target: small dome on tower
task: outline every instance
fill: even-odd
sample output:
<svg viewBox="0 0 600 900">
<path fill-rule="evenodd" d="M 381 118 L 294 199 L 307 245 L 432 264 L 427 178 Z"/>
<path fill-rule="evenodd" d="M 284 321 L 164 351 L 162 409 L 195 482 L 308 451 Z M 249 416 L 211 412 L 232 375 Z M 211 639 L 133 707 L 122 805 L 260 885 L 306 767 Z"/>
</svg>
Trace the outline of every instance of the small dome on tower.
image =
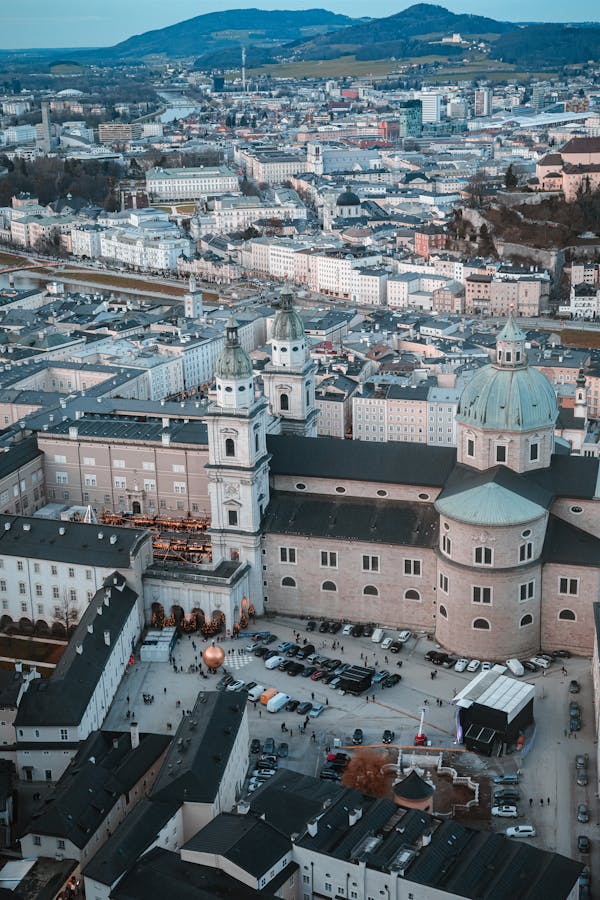
<svg viewBox="0 0 600 900">
<path fill-rule="evenodd" d="M 338 197 L 336 201 L 336 205 L 345 207 L 350 206 L 360 206 L 361 202 L 359 197 L 346 185 L 346 189 Z"/>
<path fill-rule="evenodd" d="M 226 341 L 224 349 L 215 364 L 215 377 L 225 380 L 246 379 L 253 377 L 253 367 L 250 358 L 239 342 L 238 331 L 239 326 L 236 320 L 231 315 L 226 328 Z"/>
<path fill-rule="evenodd" d="M 280 303 L 280 308 L 277 313 L 274 320 L 272 334 L 272 339 L 282 342 L 299 341 L 304 338 L 304 327 L 300 317 L 293 307 L 293 299 L 289 290 L 281 294 Z"/>
</svg>

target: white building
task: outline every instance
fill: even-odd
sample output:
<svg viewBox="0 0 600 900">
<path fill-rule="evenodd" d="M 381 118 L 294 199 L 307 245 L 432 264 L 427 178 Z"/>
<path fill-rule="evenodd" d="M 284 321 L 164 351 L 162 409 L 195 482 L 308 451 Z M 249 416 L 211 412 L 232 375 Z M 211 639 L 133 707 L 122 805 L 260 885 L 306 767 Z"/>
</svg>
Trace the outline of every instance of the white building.
<svg viewBox="0 0 600 900">
<path fill-rule="evenodd" d="M 71 238 L 72 254 L 77 257 L 95 259 L 100 257 L 102 253 L 101 246 L 101 236 L 105 230 L 100 226 L 93 224 L 82 225 L 75 226 L 71 230 Z"/>
<path fill-rule="evenodd" d="M 422 104 L 422 120 L 423 124 L 434 124 L 439 123 L 441 116 L 441 108 L 442 94 L 431 91 L 425 91 L 418 94 L 418 99 L 420 99 Z"/>
<path fill-rule="evenodd" d="M 140 232 L 132 230 L 111 230 L 102 233 L 100 237 L 100 254 L 103 258 L 114 260 L 135 268 L 166 272 L 177 271 L 177 262 L 179 255 L 192 256 L 192 242 L 187 238 L 163 235 L 160 231 L 153 233 L 149 231 Z"/>
<path fill-rule="evenodd" d="M 239 180 L 236 172 L 225 166 L 215 167 L 185 168 L 164 168 L 156 167 L 146 171 L 146 189 L 153 198 L 160 200 L 200 200 L 219 195 L 239 192 Z"/>
</svg>

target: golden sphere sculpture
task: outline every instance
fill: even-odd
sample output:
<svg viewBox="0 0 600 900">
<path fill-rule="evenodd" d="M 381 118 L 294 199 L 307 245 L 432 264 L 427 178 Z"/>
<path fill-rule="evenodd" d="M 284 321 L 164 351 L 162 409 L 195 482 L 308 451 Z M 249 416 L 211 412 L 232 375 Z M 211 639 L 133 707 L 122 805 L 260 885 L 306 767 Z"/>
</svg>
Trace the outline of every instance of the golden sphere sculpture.
<svg viewBox="0 0 600 900">
<path fill-rule="evenodd" d="M 202 654 L 202 658 L 207 668 L 214 670 L 218 669 L 223 663 L 225 658 L 225 654 L 222 648 L 212 643 L 211 645 L 205 648 Z"/>
</svg>

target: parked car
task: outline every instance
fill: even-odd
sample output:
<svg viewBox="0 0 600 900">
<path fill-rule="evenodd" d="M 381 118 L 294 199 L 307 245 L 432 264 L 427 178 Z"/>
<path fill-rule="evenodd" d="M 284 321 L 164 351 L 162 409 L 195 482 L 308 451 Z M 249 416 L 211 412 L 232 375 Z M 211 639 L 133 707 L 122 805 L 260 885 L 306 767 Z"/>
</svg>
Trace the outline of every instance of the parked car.
<svg viewBox="0 0 600 900">
<path fill-rule="evenodd" d="M 531 838 L 535 837 L 537 833 L 535 827 L 531 825 L 518 825 L 506 829 L 505 833 L 507 837 L 514 838 Z"/>
<path fill-rule="evenodd" d="M 295 699 L 292 699 L 286 704 L 285 709 L 288 711 L 292 712 L 296 710 L 299 705 L 300 701 Z"/>
<path fill-rule="evenodd" d="M 301 649 L 300 645 L 295 644 L 291 644 L 286 651 L 286 656 L 289 658 L 293 658 L 297 656 Z"/>
<path fill-rule="evenodd" d="M 577 839 L 577 848 L 580 853 L 589 853 L 591 848 L 591 843 L 589 838 L 585 835 L 579 835 Z"/>
<path fill-rule="evenodd" d="M 245 687 L 247 691 L 251 691 L 253 689 L 257 686 L 257 682 L 251 681 L 247 683 Z"/>
<path fill-rule="evenodd" d="M 259 756 L 257 763 L 257 768 L 263 769 L 267 768 L 272 769 L 277 769 L 278 763 L 278 759 L 275 753 L 273 748 L 273 754 L 266 754 L 264 753 Z"/>
<path fill-rule="evenodd" d="M 382 688 L 390 688 L 394 686 L 400 682 L 401 677 L 398 673 L 394 673 L 387 677 L 382 683 Z"/>
<path fill-rule="evenodd" d="M 503 817 L 516 818 L 518 815 L 518 810 L 516 806 L 512 805 L 504 805 L 500 806 L 496 806 L 492 807 L 491 812 L 492 816 L 499 817 Z"/>
<path fill-rule="evenodd" d="M 552 651 L 551 656 L 554 658 L 564 658 L 568 659 L 572 656 L 569 650 L 563 649 Z"/>
<path fill-rule="evenodd" d="M 323 678 L 325 674 L 327 674 L 326 670 L 322 668 L 321 668 L 314 670 L 311 676 L 311 680 L 315 681 L 319 681 Z"/>
<path fill-rule="evenodd" d="M 328 672 L 322 679 L 323 684 L 329 684 L 337 677 L 335 673 L 333 672 Z"/>
<path fill-rule="evenodd" d="M 267 646 L 263 645 L 262 645 L 255 648 L 254 653 L 255 656 L 261 658 L 259 657 L 264 657 L 270 652 Z"/>
<path fill-rule="evenodd" d="M 586 769 L 576 769 L 576 782 L 578 786 L 586 786 L 588 783 L 588 779 Z"/>
<path fill-rule="evenodd" d="M 580 803 L 577 807 L 577 821 L 581 823 L 587 823 L 589 820 L 589 813 L 587 805 L 584 803 Z"/>
<path fill-rule="evenodd" d="M 340 751 L 332 751 L 327 754 L 327 761 L 330 763 L 343 763 L 346 767 L 349 763 L 351 758 L 350 755 Z"/>
<path fill-rule="evenodd" d="M 293 661 L 290 665 L 288 669 L 288 673 L 291 677 L 295 677 L 303 672 L 304 666 L 300 663 Z"/>
<path fill-rule="evenodd" d="M 270 755 L 274 754 L 275 750 L 275 740 L 271 737 L 265 738 L 264 747 L 264 755 Z"/>
<path fill-rule="evenodd" d="M 322 622 L 321 622 L 319 626 L 318 630 L 320 633 L 324 633 L 328 632 L 330 623 L 326 620 Z"/>
<path fill-rule="evenodd" d="M 382 642 L 381 646 L 382 650 L 387 651 L 390 647 L 393 642 L 394 639 L 390 637 L 386 637 Z"/>
<path fill-rule="evenodd" d="M 533 673 L 539 671 L 539 666 L 534 663 L 530 660 L 521 660 L 521 664 L 526 671 Z"/>
<path fill-rule="evenodd" d="M 363 732 L 361 728 L 355 728 L 352 738 L 352 743 L 356 745 L 362 745 L 363 741 Z"/>
<path fill-rule="evenodd" d="M 289 747 L 287 742 L 280 742 L 278 746 L 277 753 L 278 757 L 283 758 L 287 758 L 289 751 Z"/>
<path fill-rule="evenodd" d="M 493 780 L 495 784 L 508 785 L 515 785 L 519 783 L 519 776 L 516 774 L 502 774 L 504 775 L 495 776 Z"/>
<path fill-rule="evenodd" d="M 455 671 L 460 672 L 464 672 L 468 666 L 469 660 L 465 658 L 461 658 L 456 661 L 454 667 Z"/>
<path fill-rule="evenodd" d="M 407 630 L 403 630 L 398 634 L 397 639 L 401 644 L 405 643 L 410 639 L 411 635 L 411 631 Z"/>
<path fill-rule="evenodd" d="M 322 663 L 322 667 L 328 671 L 332 671 L 342 664 L 342 661 L 339 659 L 327 659 Z"/>
<path fill-rule="evenodd" d="M 290 648 L 294 646 L 294 642 L 290 641 L 284 641 L 279 644 L 277 648 L 279 652 L 283 653 L 287 652 Z"/>
<path fill-rule="evenodd" d="M 386 744 L 390 744 L 394 741 L 395 737 L 395 732 L 389 729 L 385 729 L 382 736 L 382 743 Z"/>
<path fill-rule="evenodd" d="M 251 774 L 253 778 L 266 778 L 271 776 L 277 774 L 277 769 L 266 769 L 258 769 L 254 770 Z"/>
<path fill-rule="evenodd" d="M 351 633 L 353 637 L 358 637 L 362 636 L 363 632 L 363 626 L 360 624 L 355 624 L 352 629 Z"/>
<path fill-rule="evenodd" d="M 226 690 L 229 691 L 238 691 L 246 688 L 246 683 L 242 680 L 236 680 L 227 685 Z"/>
<path fill-rule="evenodd" d="M 453 668 L 457 660 L 456 657 L 450 656 L 449 656 L 444 660 L 442 662 L 442 666 L 448 669 Z"/>
<path fill-rule="evenodd" d="M 319 779 L 326 780 L 341 781 L 341 775 L 339 771 L 330 767 L 324 767 L 319 774 Z"/>
<path fill-rule="evenodd" d="M 515 803 L 521 799 L 520 792 L 514 788 L 507 787 L 493 793 L 493 798 L 495 803 L 499 805 L 513 803 Z"/>
<path fill-rule="evenodd" d="M 492 663 L 488 661 L 483 661 L 481 667 L 482 671 L 489 671 L 492 667 Z"/>
<path fill-rule="evenodd" d="M 284 657 L 277 654 L 266 658 L 265 663 L 265 668 L 269 669 L 273 669 L 278 668 L 281 663 L 284 662 Z"/>
<path fill-rule="evenodd" d="M 267 635 L 265 639 L 265 643 L 269 644 L 273 643 L 278 640 L 278 639 L 277 635 L 271 633 L 271 634 Z"/>
<path fill-rule="evenodd" d="M 391 673 L 387 670 L 384 669 L 376 673 L 373 678 L 372 681 L 373 684 L 377 684 L 385 680 Z"/>
<path fill-rule="evenodd" d="M 297 707 L 296 712 L 300 715 L 306 715 L 311 711 L 312 707 L 312 703 L 308 701 L 303 702 Z"/>
<path fill-rule="evenodd" d="M 373 634 L 373 630 L 374 630 L 372 626 L 367 624 L 362 626 L 362 633 L 364 637 L 371 637 Z"/>
<path fill-rule="evenodd" d="M 347 624 L 343 626 L 342 633 L 344 636 L 348 636 L 352 635 L 353 628 L 353 624 Z"/>
<path fill-rule="evenodd" d="M 574 679 L 570 681 L 569 686 L 569 693 L 573 694 L 581 692 L 580 691 L 580 686 L 578 681 Z"/>
<path fill-rule="evenodd" d="M 312 718 L 316 718 L 322 713 L 325 708 L 324 704 L 314 704 L 308 715 Z"/>
<path fill-rule="evenodd" d="M 479 668 L 481 664 L 481 663 L 478 659 L 473 659 L 468 663 L 467 668 L 467 672 L 471 672 L 472 673 L 476 672 Z"/>
<path fill-rule="evenodd" d="M 312 676 L 317 670 L 315 666 L 308 666 L 304 668 L 304 669 L 300 674 L 302 675 L 300 676 L 307 678 Z"/>
<path fill-rule="evenodd" d="M 582 769 L 586 768 L 586 759 L 584 755 L 580 754 L 578 754 L 575 759 L 575 765 L 577 769 Z"/>
<path fill-rule="evenodd" d="M 310 620 L 307 622 L 306 629 L 309 633 L 310 632 L 314 631 L 316 628 L 316 624 L 317 624 L 314 620 Z"/>
<path fill-rule="evenodd" d="M 261 752 L 261 741 L 257 738 L 253 738 L 251 742 L 250 749 L 251 754 L 257 754 Z"/>
<path fill-rule="evenodd" d="M 535 656 L 530 659 L 530 661 L 539 667 L 545 669 L 549 668 L 550 664 L 548 658 L 541 656 Z"/>
<path fill-rule="evenodd" d="M 396 640 L 394 640 L 391 644 L 389 648 L 390 652 L 395 654 L 399 653 L 402 649 L 404 645 L 400 642 Z"/>
<path fill-rule="evenodd" d="M 341 623 L 337 622 L 331 622 L 329 626 L 329 633 L 336 634 L 340 631 L 341 627 Z"/>
<path fill-rule="evenodd" d="M 297 655 L 298 659 L 302 659 L 303 660 L 308 658 L 311 654 L 315 652 L 315 647 L 311 644 L 305 644 L 300 650 Z"/>
</svg>

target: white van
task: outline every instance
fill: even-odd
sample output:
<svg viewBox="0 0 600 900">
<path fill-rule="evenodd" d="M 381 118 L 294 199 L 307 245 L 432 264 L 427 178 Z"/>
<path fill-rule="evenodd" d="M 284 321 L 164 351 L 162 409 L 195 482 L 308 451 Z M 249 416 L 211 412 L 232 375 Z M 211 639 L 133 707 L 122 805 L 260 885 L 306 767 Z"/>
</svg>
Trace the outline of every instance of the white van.
<svg viewBox="0 0 600 900">
<path fill-rule="evenodd" d="M 265 686 L 261 685 L 257 685 L 248 692 L 248 701 L 255 702 L 259 701 L 262 694 L 265 690 Z"/>
<path fill-rule="evenodd" d="M 265 662 L 265 668 L 269 669 L 273 669 L 277 668 L 283 662 L 285 658 L 282 656 L 277 655 L 272 657 Z"/>
<path fill-rule="evenodd" d="M 267 710 L 272 713 L 275 713 L 281 710 L 290 700 L 290 696 L 282 692 L 279 692 L 267 702 Z"/>
<path fill-rule="evenodd" d="M 384 639 L 385 635 L 384 630 L 380 628 L 376 628 L 373 633 L 371 638 L 372 642 L 376 643 L 380 643 Z"/>
<path fill-rule="evenodd" d="M 525 674 L 525 669 L 519 660 L 515 658 L 510 659 L 506 660 L 506 666 L 510 669 L 511 673 L 517 677 L 521 677 Z"/>
</svg>

